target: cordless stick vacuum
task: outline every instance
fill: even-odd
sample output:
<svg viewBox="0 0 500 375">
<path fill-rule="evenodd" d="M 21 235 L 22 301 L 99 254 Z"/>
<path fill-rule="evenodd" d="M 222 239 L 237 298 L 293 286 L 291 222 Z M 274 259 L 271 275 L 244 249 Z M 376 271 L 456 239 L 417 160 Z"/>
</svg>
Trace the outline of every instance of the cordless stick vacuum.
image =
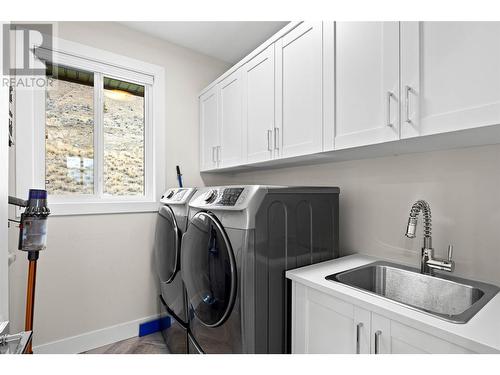
<svg viewBox="0 0 500 375">
<path fill-rule="evenodd" d="M 29 264 L 28 273 L 25 324 L 25 331 L 33 331 L 33 321 L 35 294 L 36 274 L 37 262 L 39 255 L 39 251 L 46 249 L 47 229 L 47 218 L 50 213 L 47 203 L 47 190 L 29 189 L 29 196 L 27 201 L 17 198 L 9 196 L 9 204 L 15 205 L 21 207 L 26 207 L 21 216 L 19 230 L 20 228 L 18 250 L 27 251 Z M 32 343 L 31 338 L 24 353 L 32 354 Z"/>
</svg>

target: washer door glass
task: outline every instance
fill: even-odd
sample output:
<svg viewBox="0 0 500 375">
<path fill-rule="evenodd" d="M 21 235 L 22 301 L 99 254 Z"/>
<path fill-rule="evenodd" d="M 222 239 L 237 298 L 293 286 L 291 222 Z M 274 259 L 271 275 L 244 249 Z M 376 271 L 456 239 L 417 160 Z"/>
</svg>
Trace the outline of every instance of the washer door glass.
<svg viewBox="0 0 500 375">
<path fill-rule="evenodd" d="M 182 242 L 181 263 L 182 276 L 186 287 L 190 307 L 200 322 L 209 327 L 215 327 L 223 323 L 229 315 L 233 307 L 236 295 L 236 287 L 237 283 L 236 266 L 233 251 L 227 235 L 218 220 L 213 214 L 205 212 L 199 212 L 191 220 Z"/>
<path fill-rule="evenodd" d="M 156 225 L 154 250 L 157 273 L 161 282 L 170 283 L 173 279 L 179 268 L 180 257 L 179 259 L 180 246 L 179 231 L 174 213 L 169 206 L 162 206 L 159 211 Z"/>
</svg>

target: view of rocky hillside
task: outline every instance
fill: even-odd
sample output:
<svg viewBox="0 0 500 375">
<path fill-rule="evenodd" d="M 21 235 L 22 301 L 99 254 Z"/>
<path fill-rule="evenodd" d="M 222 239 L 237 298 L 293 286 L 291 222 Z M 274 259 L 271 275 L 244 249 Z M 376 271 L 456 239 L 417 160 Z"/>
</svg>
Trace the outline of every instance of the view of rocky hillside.
<svg viewBox="0 0 500 375">
<path fill-rule="evenodd" d="M 47 89 L 46 106 L 46 187 L 50 194 L 92 194 L 94 190 L 94 103 L 93 87 L 52 78 L 52 85 Z M 104 184 L 103 189 L 105 194 L 120 195 L 135 195 L 144 193 L 144 98 L 105 89 L 104 102 Z"/>
</svg>

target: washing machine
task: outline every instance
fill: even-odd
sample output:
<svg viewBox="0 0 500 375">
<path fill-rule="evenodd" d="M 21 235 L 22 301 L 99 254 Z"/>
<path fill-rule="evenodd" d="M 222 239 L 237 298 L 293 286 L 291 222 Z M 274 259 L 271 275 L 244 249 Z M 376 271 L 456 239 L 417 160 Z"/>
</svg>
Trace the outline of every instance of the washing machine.
<svg viewBox="0 0 500 375">
<path fill-rule="evenodd" d="M 186 305 L 186 295 L 180 272 L 180 257 L 182 236 L 186 229 L 188 218 L 188 203 L 196 192 L 196 188 L 171 188 L 166 191 L 160 200 L 162 204 L 159 209 L 156 223 L 154 249 L 154 256 L 156 271 L 160 284 L 160 293 L 158 303 L 161 317 L 161 331 L 170 353 L 187 353 L 187 329 L 188 321 Z"/>
<path fill-rule="evenodd" d="M 204 188 L 190 203 L 188 228 L 183 237 L 181 256 L 181 271 L 187 294 L 188 310 L 188 353 L 289 353 L 291 349 L 291 284 L 285 277 L 286 270 L 328 260 L 338 256 L 339 188 L 333 187 L 291 187 L 246 185 Z"/>
</svg>

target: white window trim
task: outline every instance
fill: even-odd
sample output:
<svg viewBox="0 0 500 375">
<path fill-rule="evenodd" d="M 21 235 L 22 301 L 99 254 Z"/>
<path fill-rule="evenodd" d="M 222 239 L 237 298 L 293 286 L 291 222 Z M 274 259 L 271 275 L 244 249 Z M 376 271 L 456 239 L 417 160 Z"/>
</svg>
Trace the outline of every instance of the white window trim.
<svg viewBox="0 0 500 375">
<path fill-rule="evenodd" d="M 59 64 L 87 70 L 101 72 L 105 75 L 145 85 L 145 98 L 148 105 L 145 109 L 145 124 L 151 124 L 150 128 L 145 127 L 145 196 L 116 197 L 108 196 L 96 200 L 96 196 L 49 196 L 49 206 L 53 215 L 73 215 L 156 211 L 165 185 L 165 72 L 163 67 L 144 62 L 103 50 L 58 38 L 53 38 L 53 49 L 52 60 L 54 64 Z M 29 188 L 45 188 L 45 89 L 17 87 L 16 94 L 16 193 L 19 197 L 27 196 Z M 103 163 L 98 158 L 101 139 L 94 136 L 95 157 L 94 163 Z M 102 79 L 102 75 L 96 74 L 97 79 Z M 94 97 L 95 103 L 102 98 Z M 94 132 L 103 130 L 95 127 Z M 44 50 L 39 50 L 40 54 L 44 54 Z M 93 108 L 99 109 L 100 105 Z M 22 43 L 19 39 L 16 43 Z"/>
</svg>

